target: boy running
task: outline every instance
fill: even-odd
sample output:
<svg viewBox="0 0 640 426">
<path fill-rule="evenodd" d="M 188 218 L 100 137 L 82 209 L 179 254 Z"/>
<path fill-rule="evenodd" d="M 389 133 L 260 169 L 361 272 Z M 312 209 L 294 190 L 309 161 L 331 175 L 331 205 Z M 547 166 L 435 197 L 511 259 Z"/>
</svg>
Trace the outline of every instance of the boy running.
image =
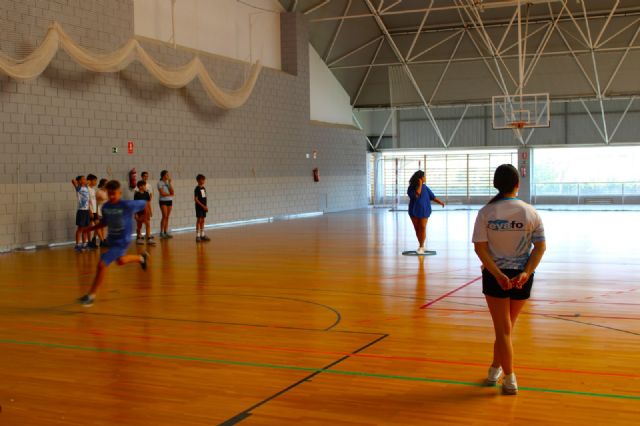
<svg viewBox="0 0 640 426">
<path fill-rule="evenodd" d="M 110 248 L 102 254 L 98 264 L 95 278 L 92 286 L 88 293 L 80 298 L 78 302 L 87 308 L 93 305 L 96 292 L 104 280 L 107 268 L 112 262 L 116 261 L 118 265 L 124 265 L 130 263 L 139 263 L 143 270 L 147 269 L 149 255 L 146 251 L 139 255 L 126 255 L 132 237 L 133 225 L 133 214 L 146 208 L 147 202 L 143 200 L 122 200 L 121 184 L 117 181 L 112 179 L 106 186 L 108 201 L 102 206 L 102 221 L 97 225 L 93 226 L 90 230 L 106 227 L 110 228 L 107 239 Z"/>
</svg>

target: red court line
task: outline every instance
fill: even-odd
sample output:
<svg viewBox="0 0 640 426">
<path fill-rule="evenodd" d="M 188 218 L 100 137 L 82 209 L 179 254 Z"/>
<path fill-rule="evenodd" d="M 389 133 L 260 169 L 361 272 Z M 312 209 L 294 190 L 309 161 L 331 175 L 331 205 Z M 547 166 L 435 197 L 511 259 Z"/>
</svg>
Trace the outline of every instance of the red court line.
<svg viewBox="0 0 640 426">
<path fill-rule="evenodd" d="M 523 311 L 522 313 L 526 315 L 548 316 L 552 316 L 574 318 L 588 318 L 609 319 L 632 320 L 640 320 L 640 317 L 614 316 L 610 316 L 588 315 L 590 314 L 583 315 L 581 314 L 577 316 L 574 314 L 562 314 L 550 312 L 539 312 Z M 432 311 L 458 312 L 463 313 L 487 313 L 490 312 L 486 309 L 467 309 L 445 308 L 433 308 Z"/>
<path fill-rule="evenodd" d="M 529 301 L 530 303 L 539 302 L 537 303 L 545 302 L 549 304 L 587 304 L 610 305 L 640 306 L 640 303 L 622 302 L 616 302 L 594 301 L 582 301 L 578 299 L 569 300 L 565 300 L 543 299 L 530 298 Z M 454 295 L 456 296 L 449 296 L 453 298 L 472 299 L 480 299 L 484 300 L 486 298 L 483 296 L 472 296 Z M 593 297 L 588 297 L 588 299 L 592 299 L 598 296 L 591 296 Z"/>
<path fill-rule="evenodd" d="M 468 286 L 482 279 L 482 277 L 480 276 L 470 281 L 451 291 L 425 304 L 420 307 L 420 309 L 424 309 L 447 297 Z"/>
<path fill-rule="evenodd" d="M 397 356 L 390 355 L 357 353 L 334 351 L 324 351 L 315 349 L 280 347 L 265 345 L 236 344 L 224 342 L 206 341 L 183 338 L 173 338 L 148 335 L 111 333 L 93 329 L 83 331 L 91 335 L 105 338 L 114 337 L 132 338 L 147 342 L 152 341 L 185 345 L 196 344 L 206 346 L 242 350 L 278 352 L 335 356 L 349 356 L 355 358 L 360 358 L 401 361 L 421 362 L 435 364 L 481 367 L 487 367 L 486 362 L 459 361 L 438 359 L 423 357 Z M 517 365 L 516 369 L 562 373 L 566 373 L 601 376 L 640 378 L 640 374 L 628 373 L 604 372 L 587 370 L 565 369 L 546 367 L 536 367 Z M 77 333 L 65 328 L 39 326 L 17 325 L 11 327 L 44 331 L 57 331 L 63 334 L 77 335 Z"/>
</svg>

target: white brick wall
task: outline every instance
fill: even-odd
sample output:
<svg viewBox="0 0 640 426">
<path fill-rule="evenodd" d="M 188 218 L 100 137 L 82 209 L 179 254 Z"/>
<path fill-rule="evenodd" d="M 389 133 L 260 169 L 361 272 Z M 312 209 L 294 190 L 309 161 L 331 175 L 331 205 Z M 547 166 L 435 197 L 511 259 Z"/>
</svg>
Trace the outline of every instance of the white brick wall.
<svg viewBox="0 0 640 426">
<path fill-rule="evenodd" d="M 283 18 L 283 63 L 296 63 L 297 76 L 269 69 L 263 70 L 251 99 L 240 109 L 225 112 L 213 106 L 196 82 L 181 90 L 164 88 L 155 82 L 139 64 L 117 74 L 96 74 L 82 70 L 63 53 L 58 54 L 51 67 L 37 80 L 19 83 L 0 76 L 0 250 L 23 245 L 71 240 L 74 231 L 75 195 L 69 181 L 78 174 L 94 173 L 100 177 L 115 178 L 125 182 L 130 168 L 150 171 L 155 184 L 161 170 L 168 169 L 173 173 L 177 195 L 171 223 L 173 227 L 193 226 L 193 189 L 197 172 L 206 174 L 212 212 L 207 222 L 223 222 L 324 210 L 334 211 L 366 206 L 365 141 L 358 130 L 313 125 L 309 120 L 308 43 L 305 24 L 299 17 L 286 14 Z M 88 48 L 102 50 L 116 48 L 133 34 L 131 0 L 0 0 L 0 28 L 19 24 L 24 36 L 6 41 L 0 33 L 0 47 L 4 53 L 15 55 L 18 47 L 41 40 L 49 22 L 56 19 Z M 238 87 L 249 72 L 245 64 L 202 55 L 202 60 L 219 83 L 230 88 Z M 157 60 L 170 65 L 184 64 L 193 53 L 151 42 L 144 42 L 145 46 Z M 321 183 L 312 183 L 312 167 L 320 167 Z M 126 146 L 129 139 L 135 140 L 135 155 L 126 155 Z M 318 160 L 305 159 L 314 149 L 320 151 Z M 25 10 L 38 18 L 34 21 L 24 20 Z M 111 154 L 112 145 L 121 148 L 118 155 Z M 160 210 L 155 206 L 155 230 Z"/>
</svg>

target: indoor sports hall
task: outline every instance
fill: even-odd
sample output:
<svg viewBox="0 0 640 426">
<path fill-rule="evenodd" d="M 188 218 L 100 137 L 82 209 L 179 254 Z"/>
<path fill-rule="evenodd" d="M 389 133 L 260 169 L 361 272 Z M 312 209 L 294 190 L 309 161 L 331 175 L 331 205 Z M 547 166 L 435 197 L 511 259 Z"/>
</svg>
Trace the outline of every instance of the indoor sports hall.
<svg viewBox="0 0 640 426">
<path fill-rule="evenodd" d="M 640 4 L 633 0 L 0 0 L 0 426 L 392 425 L 639 425 L 640 419 L 640 251 L 636 248 L 640 230 Z"/>
</svg>

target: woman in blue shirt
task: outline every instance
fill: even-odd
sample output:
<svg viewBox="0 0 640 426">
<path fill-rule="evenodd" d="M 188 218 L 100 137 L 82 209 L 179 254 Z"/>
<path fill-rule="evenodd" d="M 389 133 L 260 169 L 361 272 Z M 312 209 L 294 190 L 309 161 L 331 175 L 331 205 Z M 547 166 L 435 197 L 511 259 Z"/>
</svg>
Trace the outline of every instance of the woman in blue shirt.
<svg viewBox="0 0 640 426">
<path fill-rule="evenodd" d="M 426 230 L 428 219 L 431 214 L 431 200 L 445 208 L 445 203 L 438 199 L 432 191 L 425 184 L 426 179 L 424 171 L 416 171 L 410 179 L 407 195 L 409 196 L 409 215 L 413 224 L 420 247 L 415 251 L 419 254 L 424 254 L 425 250 L 424 245 L 426 237 Z"/>
</svg>

